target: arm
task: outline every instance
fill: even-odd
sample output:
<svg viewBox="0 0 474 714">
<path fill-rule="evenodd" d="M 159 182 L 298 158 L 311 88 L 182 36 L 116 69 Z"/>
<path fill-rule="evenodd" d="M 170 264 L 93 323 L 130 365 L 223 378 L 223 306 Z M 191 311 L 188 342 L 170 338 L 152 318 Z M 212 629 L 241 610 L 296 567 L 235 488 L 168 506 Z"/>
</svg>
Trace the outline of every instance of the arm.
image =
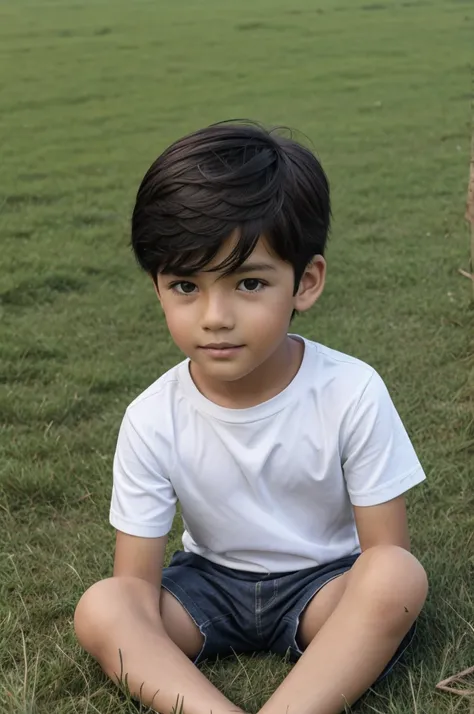
<svg viewBox="0 0 474 714">
<path fill-rule="evenodd" d="M 410 543 L 407 519 L 405 497 L 402 495 L 382 504 L 371 506 L 353 506 L 354 515 L 362 552 L 373 546 L 382 545 L 396 545 L 410 552 Z"/>
<path fill-rule="evenodd" d="M 374 372 L 357 403 L 348 411 L 342 434 L 343 450 L 342 464 L 362 551 L 377 545 L 395 545 L 409 551 L 410 546 L 404 493 L 425 479 L 424 474 L 409 438 L 383 382 Z"/>
<path fill-rule="evenodd" d="M 146 423 L 135 425 L 127 412 L 122 422 L 114 460 L 114 481 L 110 512 L 110 521 L 116 530 L 116 543 L 113 573 L 115 577 L 126 576 L 138 578 L 148 582 L 159 590 L 168 536 L 176 509 L 176 495 L 169 479 L 166 475 L 168 460 L 168 443 L 159 433 L 151 431 Z"/>
<path fill-rule="evenodd" d="M 139 578 L 150 583 L 159 590 L 161 585 L 161 579 L 167 541 L 168 537 L 147 538 L 130 535 L 117 530 L 116 537 L 116 544 L 113 577 L 127 576 Z"/>
</svg>

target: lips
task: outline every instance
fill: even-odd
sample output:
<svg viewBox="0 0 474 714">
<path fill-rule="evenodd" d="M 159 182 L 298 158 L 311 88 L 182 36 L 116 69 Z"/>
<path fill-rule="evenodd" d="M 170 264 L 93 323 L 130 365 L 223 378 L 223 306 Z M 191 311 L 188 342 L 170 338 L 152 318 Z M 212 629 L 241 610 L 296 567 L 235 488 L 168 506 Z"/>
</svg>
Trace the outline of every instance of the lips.
<svg viewBox="0 0 474 714">
<path fill-rule="evenodd" d="M 229 359 L 237 356 L 245 345 L 238 345 L 230 343 L 226 343 L 210 343 L 199 348 L 203 352 L 208 356 L 215 359 Z"/>
<path fill-rule="evenodd" d="M 233 349 L 243 346 L 241 345 L 234 344 L 230 343 L 226 343 L 225 342 L 221 343 L 210 343 L 201 347 L 203 349 L 223 350 L 228 349 Z"/>
</svg>

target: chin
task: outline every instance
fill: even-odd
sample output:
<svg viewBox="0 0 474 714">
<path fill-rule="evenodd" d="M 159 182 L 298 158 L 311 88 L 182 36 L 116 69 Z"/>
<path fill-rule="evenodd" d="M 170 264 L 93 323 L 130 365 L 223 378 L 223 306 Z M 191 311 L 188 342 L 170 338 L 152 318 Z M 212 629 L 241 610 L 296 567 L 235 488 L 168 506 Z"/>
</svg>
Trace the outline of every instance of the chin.
<svg viewBox="0 0 474 714">
<path fill-rule="evenodd" d="M 227 367 L 220 368 L 214 369 L 207 369 L 201 366 L 202 372 L 210 378 L 218 380 L 224 382 L 234 382 L 239 380 L 245 377 L 254 370 L 237 370 Z"/>
<path fill-rule="evenodd" d="M 255 365 L 250 365 L 246 366 L 229 363 L 223 363 L 208 364 L 201 362 L 196 362 L 201 372 L 209 378 L 218 380 L 224 382 L 234 382 L 246 377 L 254 371 L 256 367 Z"/>
</svg>

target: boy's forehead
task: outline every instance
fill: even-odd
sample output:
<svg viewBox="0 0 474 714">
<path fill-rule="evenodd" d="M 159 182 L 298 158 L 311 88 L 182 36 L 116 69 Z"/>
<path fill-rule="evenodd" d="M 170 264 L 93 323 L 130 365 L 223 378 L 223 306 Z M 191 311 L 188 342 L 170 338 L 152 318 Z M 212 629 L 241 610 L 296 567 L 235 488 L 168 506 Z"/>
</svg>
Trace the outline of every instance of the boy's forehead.
<svg viewBox="0 0 474 714">
<path fill-rule="evenodd" d="M 224 241 L 215 255 L 208 263 L 202 264 L 196 269 L 196 256 L 192 257 L 187 267 L 185 260 L 178 266 L 162 271 L 163 275 L 173 275 L 177 277 L 190 277 L 205 273 L 230 274 L 242 272 L 248 268 L 263 270 L 276 270 L 283 261 L 273 252 L 268 241 L 263 236 L 259 238 L 253 250 L 243 263 L 239 264 L 232 270 L 226 269 L 226 265 L 231 261 L 228 260 L 235 251 L 239 242 L 239 236 L 238 232 L 234 232 L 231 236 Z"/>
<path fill-rule="evenodd" d="M 207 272 L 220 271 L 219 266 L 226 261 L 235 250 L 239 241 L 239 237 L 238 233 L 234 233 L 224 242 L 214 258 L 204 269 Z M 271 250 L 269 245 L 265 237 L 260 237 L 251 253 L 242 264 L 245 265 L 250 262 L 277 263 L 277 258 Z"/>
</svg>

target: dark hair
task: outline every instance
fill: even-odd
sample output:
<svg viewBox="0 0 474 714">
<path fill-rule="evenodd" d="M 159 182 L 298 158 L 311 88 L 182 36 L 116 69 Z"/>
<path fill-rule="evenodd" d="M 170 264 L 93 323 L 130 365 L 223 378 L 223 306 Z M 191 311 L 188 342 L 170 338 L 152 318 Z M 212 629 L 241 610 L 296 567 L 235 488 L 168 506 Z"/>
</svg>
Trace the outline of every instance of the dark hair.
<svg viewBox="0 0 474 714">
<path fill-rule="evenodd" d="M 330 221 L 330 202 L 328 181 L 320 164 L 311 151 L 292 139 L 264 129 L 256 123 L 215 123 L 175 142 L 159 156 L 146 173 L 138 190 L 132 220 L 132 246 L 137 260 L 143 269 L 156 280 L 158 273 L 171 273 L 184 276 L 203 270 L 214 259 L 224 240 L 237 230 L 239 239 L 232 253 L 215 269 L 230 273 L 248 258 L 260 237 L 264 236 L 275 253 L 294 267 L 296 291 L 305 268 L 315 254 L 324 255 Z"/>
</svg>

